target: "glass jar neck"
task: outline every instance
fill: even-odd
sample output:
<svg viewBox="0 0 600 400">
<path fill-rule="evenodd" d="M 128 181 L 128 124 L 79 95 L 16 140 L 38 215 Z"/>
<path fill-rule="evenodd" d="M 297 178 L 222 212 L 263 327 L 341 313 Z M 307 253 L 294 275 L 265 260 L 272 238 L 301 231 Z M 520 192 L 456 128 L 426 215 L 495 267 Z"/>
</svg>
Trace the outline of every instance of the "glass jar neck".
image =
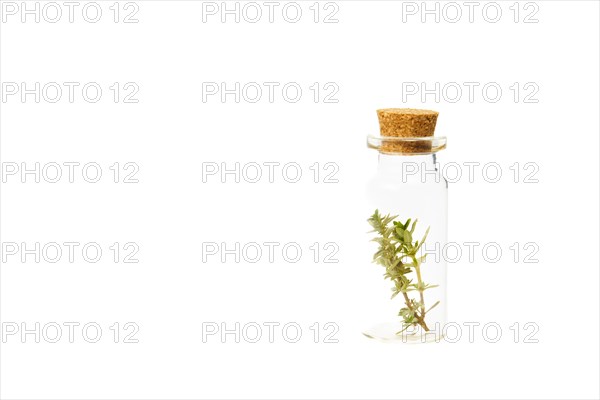
<svg viewBox="0 0 600 400">
<path fill-rule="evenodd" d="M 386 172 L 403 171 L 407 164 L 422 166 L 433 169 L 436 164 L 436 155 L 435 153 L 423 155 L 410 155 L 388 154 L 380 153 L 379 158 L 378 167 L 379 171 Z"/>
</svg>

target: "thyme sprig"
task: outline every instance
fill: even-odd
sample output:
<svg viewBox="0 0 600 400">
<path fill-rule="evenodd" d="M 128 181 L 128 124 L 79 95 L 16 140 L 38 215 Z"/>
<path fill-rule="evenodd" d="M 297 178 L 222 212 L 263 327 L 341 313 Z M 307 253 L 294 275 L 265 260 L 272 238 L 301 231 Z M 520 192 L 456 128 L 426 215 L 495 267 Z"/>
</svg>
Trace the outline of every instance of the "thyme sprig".
<svg viewBox="0 0 600 400">
<path fill-rule="evenodd" d="M 367 220 L 378 236 L 371 240 L 379 244 L 379 248 L 373 257 L 373 262 L 383 266 L 386 270 L 383 278 L 392 280 L 394 284 L 392 291 L 392 299 L 401 293 L 405 302 L 405 307 L 401 308 L 398 314 L 402 318 L 404 326 L 398 335 L 411 326 L 420 326 L 426 331 L 430 330 L 425 321 L 426 314 L 440 303 L 438 301 L 426 310 L 424 298 L 424 291 L 439 286 L 427 284 L 422 280 L 421 269 L 422 264 L 425 260 L 426 255 L 418 257 L 418 252 L 427 238 L 429 231 L 428 227 L 421 240 L 412 241 L 418 221 L 409 219 L 404 223 L 396 221 L 397 216 L 386 215 L 382 216 L 376 209 L 374 214 Z M 418 299 L 409 298 L 409 292 L 418 292 Z"/>
</svg>

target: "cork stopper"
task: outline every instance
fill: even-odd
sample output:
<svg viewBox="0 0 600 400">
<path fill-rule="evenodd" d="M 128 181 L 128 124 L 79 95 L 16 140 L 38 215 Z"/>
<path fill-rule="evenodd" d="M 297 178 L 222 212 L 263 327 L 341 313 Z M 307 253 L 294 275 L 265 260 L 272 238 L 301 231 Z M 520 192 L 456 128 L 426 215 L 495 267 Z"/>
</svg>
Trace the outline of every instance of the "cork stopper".
<svg viewBox="0 0 600 400">
<path fill-rule="evenodd" d="M 408 138 L 433 137 L 438 115 L 439 113 L 435 111 L 404 108 L 377 109 L 377 111 L 380 127 L 380 133 L 382 137 L 404 137 Z M 400 153 L 405 154 L 418 153 L 420 154 L 429 152 L 432 148 L 432 144 L 431 140 L 423 140 L 421 141 L 412 139 L 407 141 L 397 140 L 383 140 L 379 151 L 386 153 Z"/>
</svg>

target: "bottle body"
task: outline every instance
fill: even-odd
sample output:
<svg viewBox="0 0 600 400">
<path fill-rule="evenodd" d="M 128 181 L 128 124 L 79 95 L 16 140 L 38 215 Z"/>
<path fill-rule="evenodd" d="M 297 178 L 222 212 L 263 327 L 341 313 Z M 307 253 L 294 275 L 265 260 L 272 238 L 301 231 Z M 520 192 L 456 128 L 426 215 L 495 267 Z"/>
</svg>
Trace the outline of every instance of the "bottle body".
<svg viewBox="0 0 600 400">
<path fill-rule="evenodd" d="M 380 272 L 387 273 L 386 282 L 392 289 L 393 299 L 383 306 L 389 315 L 389 319 L 364 332 L 366 336 L 384 340 L 401 340 L 407 342 L 425 342 L 439 340 L 446 320 L 447 306 L 446 298 L 447 268 L 446 263 L 442 256 L 442 250 L 447 241 L 447 183 L 437 168 L 435 154 L 417 155 L 383 154 L 379 155 L 378 172 L 368 185 L 368 201 L 372 212 L 377 209 L 380 216 L 397 217 L 387 225 L 395 232 L 389 236 L 391 246 L 395 246 L 398 254 L 379 258 Z M 374 231 L 375 238 L 383 236 Z M 378 248 L 375 243 L 372 249 L 377 252 Z M 422 240 L 427 231 L 426 239 Z"/>
</svg>

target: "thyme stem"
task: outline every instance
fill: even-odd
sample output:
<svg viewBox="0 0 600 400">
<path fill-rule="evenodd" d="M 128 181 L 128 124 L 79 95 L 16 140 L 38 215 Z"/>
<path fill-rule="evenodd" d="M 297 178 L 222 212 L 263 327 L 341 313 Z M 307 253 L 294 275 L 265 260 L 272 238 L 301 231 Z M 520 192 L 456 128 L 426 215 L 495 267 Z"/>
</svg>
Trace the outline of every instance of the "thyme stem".
<svg viewBox="0 0 600 400">
<path fill-rule="evenodd" d="M 425 321 L 426 314 L 432 309 L 439 304 L 439 300 L 427 310 L 425 306 L 424 291 L 437 285 L 428 285 L 423 281 L 421 267 L 424 256 L 419 258 L 416 255 L 427 237 L 429 231 L 428 227 L 420 243 L 417 239 L 414 243 L 412 235 L 415 231 L 417 220 L 411 222 L 411 218 L 404 223 L 396 221 L 397 216 L 381 215 L 377 209 L 368 221 L 378 236 L 372 239 L 380 245 L 372 260 L 386 268 L 384 277 L 393 281 L 395 285 L 393 290 L 392 298 L 401 293 L 403 295 L 406 307 L 402 308 L 398 315 L 402 317 L 405 328 L 400 333 L 404 331 L 407 327 L 419 325 L 426 331 L 430 330 Z M 411 299 L 408 294 L 409 291 L 419 291 L 419 301 Z M 417 282 L 413 283 L 412 275 L 413 269 L 415 274 Z"/>
</svg>

